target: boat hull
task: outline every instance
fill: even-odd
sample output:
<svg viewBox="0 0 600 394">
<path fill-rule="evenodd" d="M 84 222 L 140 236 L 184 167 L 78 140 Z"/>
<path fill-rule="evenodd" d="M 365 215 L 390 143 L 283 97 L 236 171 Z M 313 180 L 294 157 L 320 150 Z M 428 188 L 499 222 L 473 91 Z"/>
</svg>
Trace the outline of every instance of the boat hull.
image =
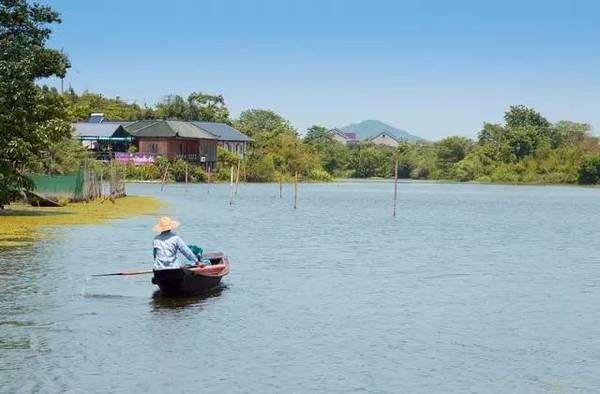
<svg viewBox="0 0 600 394">
<path fill-rule="evenodd" d="M 167 295 L 174 296 L 196 295 L 210 292 L 220 287 L 223 276 L 227 275 L 229 271 L 229 263 L 227 257 L 222 254 L 211 253 L 204 256 L 211 260 L 212 265 L 201 268 L 200 267 L 153 270 L 154 275 L 152 281 L 160 288 L 161 292 Z"/>
</svg>

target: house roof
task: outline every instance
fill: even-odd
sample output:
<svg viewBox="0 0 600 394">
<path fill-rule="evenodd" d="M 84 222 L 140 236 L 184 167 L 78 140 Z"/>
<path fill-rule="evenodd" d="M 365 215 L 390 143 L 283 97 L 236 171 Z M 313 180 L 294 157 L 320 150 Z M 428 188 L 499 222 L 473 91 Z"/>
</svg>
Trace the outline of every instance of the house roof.
<svg viewBox="0 0 600 394">
<path fill-rule="evenodd" d="M 73 136 L 78 137 L 86 136 L 91 137 L 91 136 L 98 137 L 109 137 L 113 135 L 122 125 L 119 123 L 112 123 L 114 122 L 106 123 L 96 123 L 78 122 L 73 124 L 73 130 L 74 128 Z"/>
<path fill-rule="evenodd" d="M 217 137 L 219 141 L 232 141 L 249 142 L 253 140 L 251 138 L 232 127 L 224 123 L 194 121 L 193 124 L 203 130 L 208 132 L 213 135 Z"/>
<path fill-rule="evenodd" d="M 357 136 L 356 133 L 352 132 L 343 132 L 347 139 L 351 141 L 355 141 L 357 140 Z"/>
<path fill-rule="evenodd" d="M 124 127 L 128 133 L 135 137 L 177 137 L 203 139 L 212 139 L 216 141 L 217 137 L 195 125 L 191 122 L 170 120 L 143 120 L 128 125 Z"/>
<path fill-rule="evenodd" d="M 330 132 L 339 136 L 343 138 L 348 142 L 349 141 L 356 141 L 356 133 L 344 132 L 344 131 L 337 128 L 334 128 L 330 130 Z"/>
<path fill-rule="evenodd" d="M 383 131 L 378 134 L 373 136 L 366 139 L 366 141 L 370 141 L 375 139 L 379 137 L 384 135 L 391 138 L 392 139 L 399 143 L 406 142 L 405 140 L 397 136 L 393 133 L 388 131 Z"/>
</svg>

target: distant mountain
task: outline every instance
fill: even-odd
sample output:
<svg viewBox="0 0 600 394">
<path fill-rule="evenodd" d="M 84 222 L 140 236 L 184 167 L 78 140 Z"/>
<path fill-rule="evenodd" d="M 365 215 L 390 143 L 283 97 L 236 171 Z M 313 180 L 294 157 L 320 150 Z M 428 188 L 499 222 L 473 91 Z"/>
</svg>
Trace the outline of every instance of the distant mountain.
<svg viewBox="0 0 600 394">
<path fill-rule="evenodd" d="M 385 131 L 407 142 L 413 142 L 422 141 L 423 139 L 417 136 L 411 134 L 404 130 L 398 129 L 392 126 L 377 120 L 366 120 L 361 122 L 349 125 L 342 128 L 343 131 L 356 133 L 358 139 L 363 140 L 375 136 L 380 133 Z"/>
</svg>

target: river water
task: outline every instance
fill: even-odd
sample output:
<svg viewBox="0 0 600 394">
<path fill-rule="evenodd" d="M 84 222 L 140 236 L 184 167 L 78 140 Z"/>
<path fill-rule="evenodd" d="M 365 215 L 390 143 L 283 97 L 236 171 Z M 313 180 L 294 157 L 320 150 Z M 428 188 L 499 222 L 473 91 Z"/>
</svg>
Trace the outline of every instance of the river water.
<svg viewBox="0 0 600 394">
<path fill-rule="evenodd" d="M 90 274 L 150 267 L 153 217 L 147 216 L 114 221 L 109 224 L 48 229 L 52 236 L 28 248 L 0 252 L 0 392 L 187 392 L 191 393 L 278 392 L 600 392 L 600 268 L 599 243 L 600 190 L 591 188 L 507 186 L 407 182 L 399 184 L 398 217 L 392 220 L 392 184 L 379 181 L 300 185 L 299 209 L 292 209 L 292 189 L 287 185 L 280 200 L 277 185 L 242 185 L 234 206 L 229 206 L 227 185 L 192 185 L 170 185 L 162 193 L 159 185 L 128 185 L 129 194 L 156 195 L 167 203 L 163 211 L 183 223 L 178 232 L 187 242 L 200 244 L 207 250 L 223 250 L 230 256 L 232 270 L 221 291 L 205 298 L 166 299 L 156 294 L 148 276 L 89 278 Z"/>
</svg>

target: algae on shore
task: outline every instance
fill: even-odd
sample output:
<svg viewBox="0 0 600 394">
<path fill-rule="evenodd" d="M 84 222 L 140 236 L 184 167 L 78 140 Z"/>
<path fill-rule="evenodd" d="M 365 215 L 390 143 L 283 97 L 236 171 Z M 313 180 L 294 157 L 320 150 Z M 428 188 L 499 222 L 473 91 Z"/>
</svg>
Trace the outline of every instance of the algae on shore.
<svg viewBox="0 0 600 394">
<path fill-rule="evenodd" d="M 109 200 L 97 200 L 85 203 L 72 203 L 64 207 L 34 207 L 22 204 L 13 204 L 4 210 L 0 211 L 0 248 L 26 246 L 32 244 L 40 235 L 36 230 L 41 227 L 71 225 L 94 224 L 114 219 L 137 215 L 156 214 L 160 212 L 161 204 L 159 200 L 152 197 L 129 196 L 117 199 L 113 203 Z"/>
</svg>

